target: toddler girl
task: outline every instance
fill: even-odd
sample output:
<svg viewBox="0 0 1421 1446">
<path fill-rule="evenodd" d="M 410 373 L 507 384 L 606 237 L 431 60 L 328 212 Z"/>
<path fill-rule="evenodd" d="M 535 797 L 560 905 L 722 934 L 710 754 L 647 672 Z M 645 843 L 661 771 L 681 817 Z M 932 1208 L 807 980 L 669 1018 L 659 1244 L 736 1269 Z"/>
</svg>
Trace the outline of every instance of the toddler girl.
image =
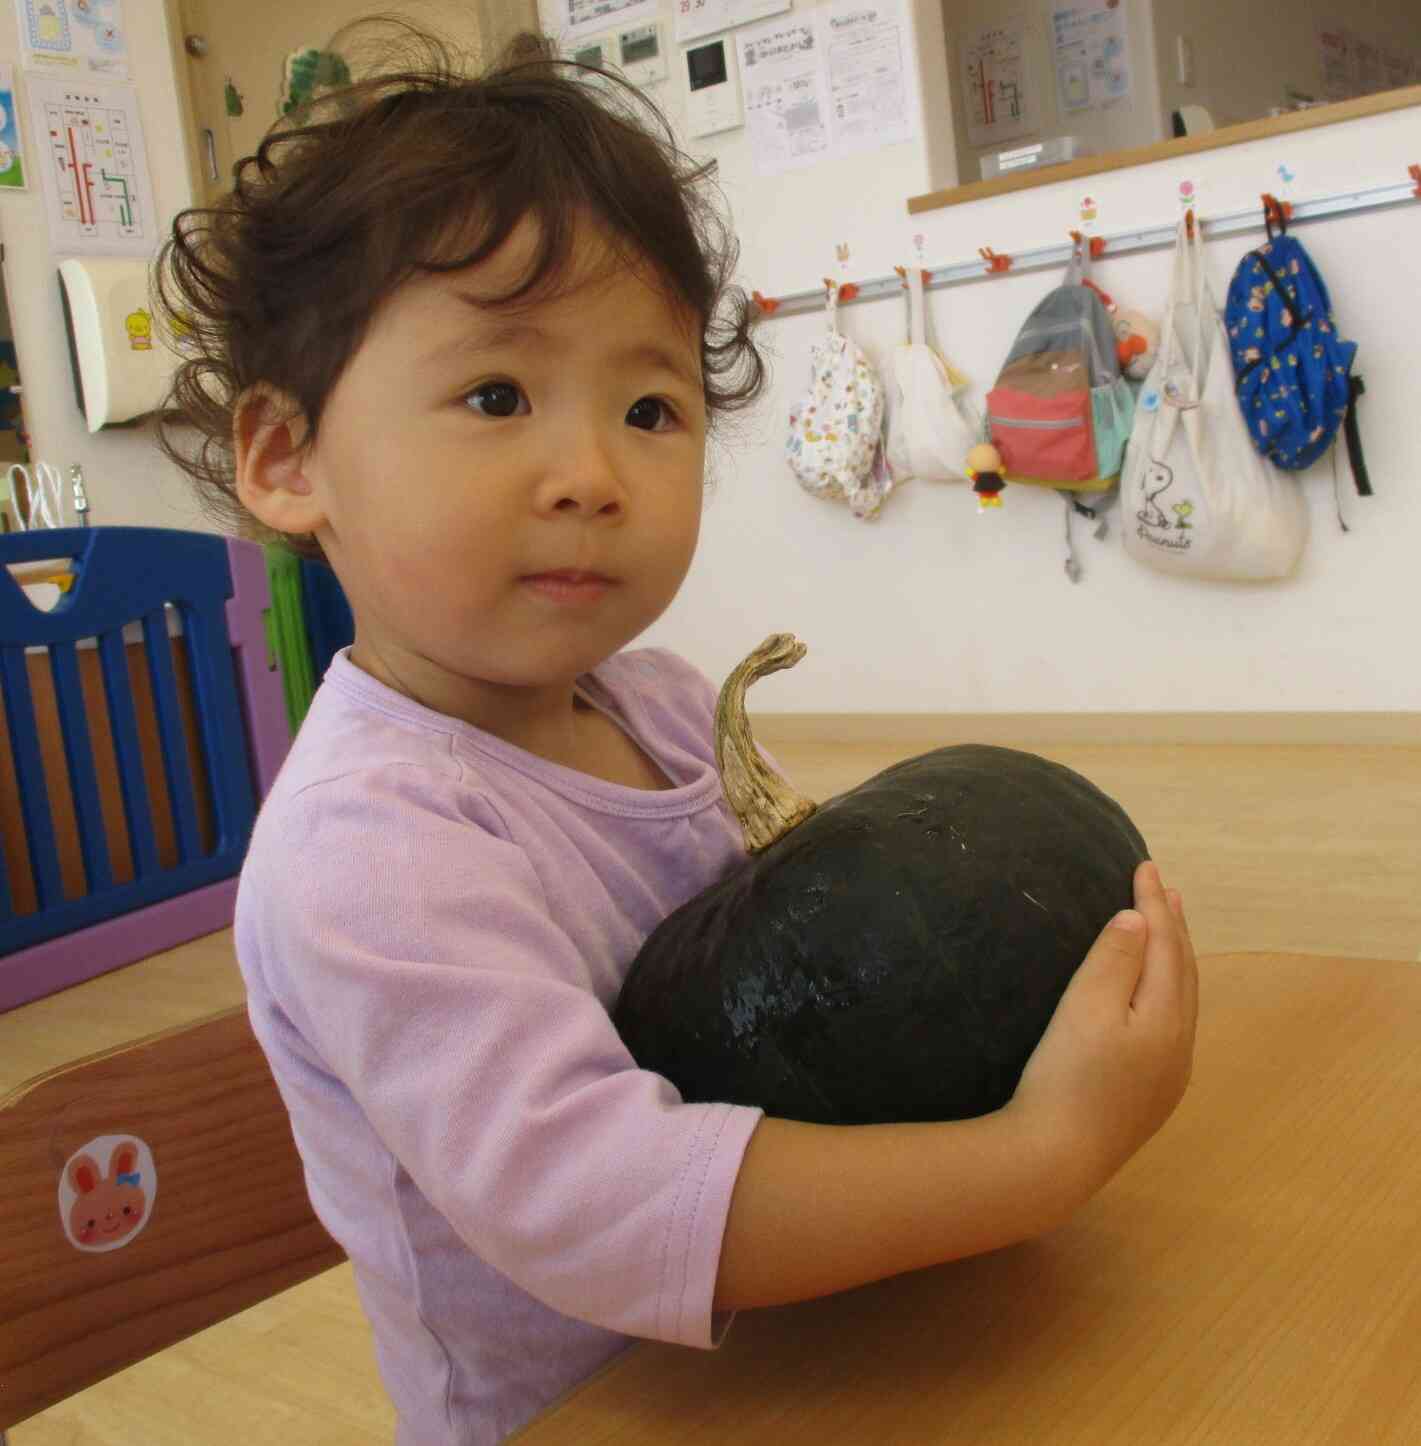
<svg viewBox="0 0 1421 1446">
<path fill-rule="evenodd" d="M 667 130 L 524 44 L 521 56 L 470 80 L 437 58 L 331 96 L 266 138 L 220 206 L 181 215 L 163 254 L 163 299 L 189 353 L 164 420 L 164 445 L 245 530 L 328 560 L 352 604 L 356 640 L 331 666 L 258 819 L 241 883 L 234 933 L 253 1023 L 290 1112 L 315 1211 L 347 1252 L 408 1446 L 496 1442 L 639 1336 L 710 1348 L 738 1308 L 802 1299 L 1024 1239 L 1061 1223 L 1157 1129 L 1180 1099 L 1190 1066 L 1195 1004 L 1194 960 L 1179 906 L 1147 864 L 1137 879 L 1137 905 L 1101 934 L 1006 1109 L 981 1119 L 934 1125 L 833 1128 L 762 1117 L 753 1107 L 683 1103 L 669 1082 L 635 1067 L 608 1018 L 626 968 L 655 924 L 734 865 L 742 847 L 714 770 L 711 683 L 668 650 L 625 650 L 676 596 L 696 549 L 708 428 L 764 384 L 743 294 L 729 284 L 736 250 Z"/>
</svg>

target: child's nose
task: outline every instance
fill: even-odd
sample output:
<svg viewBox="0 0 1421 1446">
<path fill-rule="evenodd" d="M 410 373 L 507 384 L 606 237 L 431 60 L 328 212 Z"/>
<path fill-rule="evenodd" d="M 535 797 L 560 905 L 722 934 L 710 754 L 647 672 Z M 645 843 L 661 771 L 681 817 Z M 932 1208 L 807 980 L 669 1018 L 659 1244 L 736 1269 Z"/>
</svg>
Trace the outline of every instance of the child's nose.
<svg viewBox="0 0 1421 1446">
<path fill-rule="evenodd" d="M 612 463 L 604 450 L 594 444 L 585 443 L 568 452 L 551 467 L 540 488 L 540 510 L 612 520 L 620 519 L 624 509 L 625 491 Z"/>
</svg>

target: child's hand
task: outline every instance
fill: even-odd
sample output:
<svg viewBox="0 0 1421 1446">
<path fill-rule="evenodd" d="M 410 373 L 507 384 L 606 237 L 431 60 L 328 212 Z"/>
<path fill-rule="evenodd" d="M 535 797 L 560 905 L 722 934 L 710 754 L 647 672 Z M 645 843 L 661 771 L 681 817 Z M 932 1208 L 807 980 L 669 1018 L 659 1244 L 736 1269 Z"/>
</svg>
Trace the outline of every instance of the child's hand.
<svg viewBox="0 0 1421 1446">
<path fill-rule="evenodd" d="M 1136 930 L 1108 925 L 1074 976 L 1006 1108 L 985 1116 L 946 1123 L 833 1127 L 765 1117 L 751 1138 L 737 1181 L 722 1246 L 715 1301 L 717 1310 L 788 1303 L 1012 1244 L 1054 1228 L 1100 1187 L 1164 1122 L 1182 1097 L 1190 1075 L 1197 1008 L 1197 967 L 1178 895 L 1164 890 L 1152 863 L 1135 872 Z"/>
<path fill-rule="evenodd" d="M 1180 1102 L 1190 1077 L 1197 1015 L 1198 976 L 1195 957 L 1178 892 L 1165 890 L 1153 862 L 1138 867 L 1133 882 L 1137 914 L 1127 911 L 1106 926 L 1074 977 L 1027 1066 L 1007 1111 L 1070 1175 L 1078 1175 L 1085 1194 L 1097 1190 L 1158 1130 Z"/>
</svg>

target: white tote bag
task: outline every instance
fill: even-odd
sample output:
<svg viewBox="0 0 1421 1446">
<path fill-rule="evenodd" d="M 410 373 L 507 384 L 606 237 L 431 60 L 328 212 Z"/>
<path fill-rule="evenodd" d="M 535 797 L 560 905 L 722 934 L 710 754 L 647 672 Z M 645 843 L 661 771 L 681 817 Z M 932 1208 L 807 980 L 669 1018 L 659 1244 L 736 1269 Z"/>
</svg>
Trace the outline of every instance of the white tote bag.
<svg viewBox="0 0 1421 1446">
<path fill-rule="evenodd" d="M 1125 550 L 1140 562 L 1167 573 L 1216 580 L 1277 580 L 1294 572 L 1308 537 L 1308 511 L 1299 484 L 1260 456 L 1251 441 L 1239 403 L 1226 330 L 1207 279 L 1201 237 L 1180 224 L 1171 294 L 1163 326 L 1159 357 L 1141 392 L 1121 483 Z"/>
<path fill-rule="evenodd" d="M 966 481 L 966 454 L 982 439 L 980 423 L 972 414 L 963 396 L 968 382 L 946 363 L 928 339 L 921 268 L 909 267 L 905 269 L 909 300 L 909 333 L 907 342 L 894 350 L 888 426 L 887 462 L 896 484 L 915 478 L 930 481 Z"/>
</svg>

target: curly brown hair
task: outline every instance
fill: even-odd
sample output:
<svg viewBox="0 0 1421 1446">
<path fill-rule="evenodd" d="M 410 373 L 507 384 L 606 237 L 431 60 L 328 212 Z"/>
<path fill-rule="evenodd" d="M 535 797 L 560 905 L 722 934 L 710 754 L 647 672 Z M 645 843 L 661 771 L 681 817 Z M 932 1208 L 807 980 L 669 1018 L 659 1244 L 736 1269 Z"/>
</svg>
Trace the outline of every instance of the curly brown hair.
<svg viewBox="0 0 1421 1446">
<path fill-rule="evenodd" d="M 572 241 L 580 217 L 594 222 L 626 265 L 645 270 L 700 327 L 704 393 L 710 424 L 758 399 L 765 382 L 765 362 L 750 335 L 754 306 L 732 279 L 739 243 L 707 192 L 715 164 L 697 165 L 681 151 L 663 114 L 629 85 L 592 68 L 556 59 L 542 36 L 520 36 L 496 63 L 476 76 L 462 72 L 447 43 L 394 17 L 377 17 L 337 36 L 380 26 L 380 62 L 375 72 L 316 98 L 268 131 L 257 150 L 234 166 L 234 188 L 215 205 L 180 212 L 155 264 L 154 302 L 181 361 L 157 421 L 161 450 L 194 480 L 208 513 L 221 525 L 264 541 L 279 540 L 305 556 L 321 556 L 314 537 L 275 537 L 245 510 L 235 489 L 234 421 L 244 392 L 262 382 L 290 398 L 314 442 L 330 394 L 383 302 L 411 276 L 475 266 L 496 252 L 524 216 L 533 218 L 540 239 L 534 264 L 517 289 L 488 303 L 500 308 L 531 304 L 571 285 Z"/>
</svg>

